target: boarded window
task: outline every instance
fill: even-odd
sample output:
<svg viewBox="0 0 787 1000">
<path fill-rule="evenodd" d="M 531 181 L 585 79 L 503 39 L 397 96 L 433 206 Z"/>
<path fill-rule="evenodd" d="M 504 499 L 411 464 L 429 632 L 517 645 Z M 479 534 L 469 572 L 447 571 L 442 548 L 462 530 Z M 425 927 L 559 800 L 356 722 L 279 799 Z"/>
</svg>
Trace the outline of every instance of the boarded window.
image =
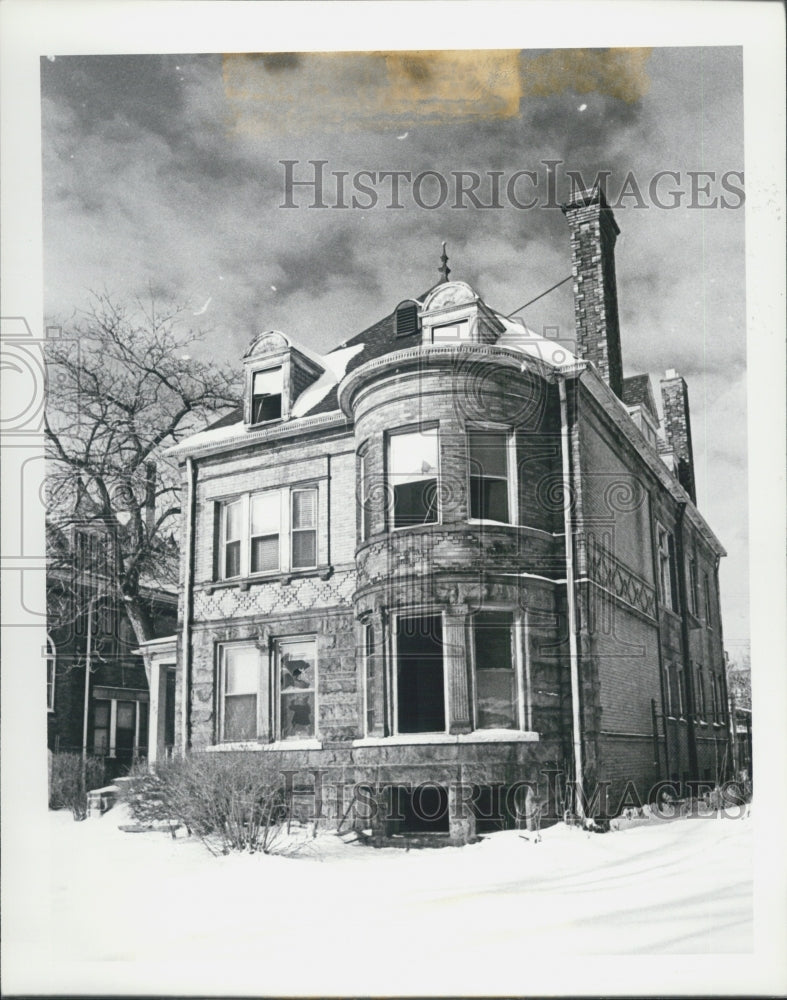
<svg viewBox="0 0 787 1000">
<path fill-rule="evenodd" d="M 280 736 L 281 740 L 310 738 L 315 736 L 315 704 L 316 644 L 314 640 L 288 640 L 279 642 Z"/>
<path fill-rule="evenodd" d="M 495 728 L 510 729 L 517 728 L 516 675 L 513 651 L 513 614 L 506 611 L 480 611 L 474 616 L 473 625 L 474 640 L 476 728 L 481 729 Z"/>
<path fill-rule="evenodd" d="M 252 424 L 282 418 L 282 367 L 254 372 L 252 390 Z"/>
<path fill-rule="evenodd" d="M 397 663 L 397 713 L 398 733 L 445 732 L 446 725 L 444 681 L 442 621 L 440 615 L 428 615 L 421 617 L 398 617 L 396 629 Z"/>
<path fill-rule="evenodd" d="M 274 492 L 254 495 L 251 499 L 251 572 L 256 573 L 279 569 L 279 549 L 281 506 L 280 492 Z"/>
<path fill-rule="evenodd" d="M 222 687 L 223 695 L 222 728 L 221 738 L 225 741 L 233 741 L 254 739 L 257 735 L 257 707 L 259 678 L 260 656 L 256 646 L 227 646 L 222 649 L 223 669 Z"/>
<path fill-rule="evenodd" d="M 470 323 L 467 319 L 459 322 L 434 327 L 432 333 L 434 343 L 457 341 L 469 341 L 471 337 Z"/>
<path fill-rule="evenodd" d="M 394 528 L 408 527 L 437 521 L 438 436 L 436 428 L 392 435 L 389 439 L 388 468 L 393 503 L 392 522 Z"/>
<path fill-rule="evenodd" d="M 494 432 L 473 432 L 468 435 L 470 474 L 470 514 L 472 518 L 493 520 L 506 523 L 510 521 L 508 490 L 508 439 L 506 433 Z"/>
</svg>

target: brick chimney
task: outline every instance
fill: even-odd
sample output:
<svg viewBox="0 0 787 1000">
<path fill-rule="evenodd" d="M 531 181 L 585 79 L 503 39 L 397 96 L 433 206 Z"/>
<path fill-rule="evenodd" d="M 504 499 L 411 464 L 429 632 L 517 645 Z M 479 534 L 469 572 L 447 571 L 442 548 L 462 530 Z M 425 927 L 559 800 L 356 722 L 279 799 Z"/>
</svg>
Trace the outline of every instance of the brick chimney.
<svg viewBox="0 0 787 1000">
<path fill-rule="evenodd" d="M 601 375 L 618 397 L 622 398 L 623 377 L 615 269 L 614 248 L 619 229 L 599 185 L 590 190 L 579 191 L 570 203 L 560 206 L 569 222 L 578 356 L 594 363 Z"/>
<path fill-rule="evenodd" d="M 686 382 L 674 369 L 670 369 L 660 381 L 660 385 L 663 409 L 663 426 L 666 442 L 674 456 L 678 480 L 696 505 L 696 496 L 688 392 Z"/>
</svg>

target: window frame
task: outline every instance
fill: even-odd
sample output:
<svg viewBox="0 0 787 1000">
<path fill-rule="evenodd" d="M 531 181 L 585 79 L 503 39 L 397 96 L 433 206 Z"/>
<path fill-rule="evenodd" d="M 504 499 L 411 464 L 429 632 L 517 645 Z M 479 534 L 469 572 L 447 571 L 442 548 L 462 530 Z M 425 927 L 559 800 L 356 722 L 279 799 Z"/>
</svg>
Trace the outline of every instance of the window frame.
<svg viewBox="0 0 787 1000">
<path fill-rule="evenodd" d="M 704 722 L 707 718 L 707 709 L 703 665 L 698 663 L 696 666 L 696 688 L 698 696 L 696 699 L 696 711 L 700 720 Z"/>
<path fill-rule="evenodd" d="M 710 578 L 707 571 L 703 571 L 703 591 L 705 610 L 705 622 L 706 628 L 711 629 L 713 628 L 713 619 L 711 611 L 711 601 Z"/>
<path fill-rule="evenodd" d="M 221 518 L 219 546 L 220 550 L 219 562 L 220 566 L 220 580 L 233 580 L 242 578 L 244 566 L 244 550 L 243 525 L 245 520 L 244 515 L 244 498 L 240 496 L 229 499 L 221 503 Z M 229 509 L 237 505 L 240 509 L 239 528 L 240 533 L 238 537 L 230 539 L 226 536 L 229 518 Z M 238 574 L 228 574 L 227 569 L 227 548 L 229 544 L 239 544 L 238 569 Z"/>
<path fill-rule="evenodd" d="M 656 526 L 657 542 L 657 553 L 659 573 L 659 595 L 662 608 L 668 610 L 674 614 L 679 614 L 680 610 L 677 589 L 677 570 L 674 539 L 673 534 L 658 521 Z"/>
<path fill-rule="evenodd" d="M 519 524 L 519 494 L 516 429 L 507 425 L 481 424 L 470 424 L 465 426 L 466 464 L 466 487 L 468 523 L 477 524 L 488 523 L 515 526 Z M 506 452 L 506 490 L 508 520 L 502 522 L 492 518 L 480 518 L 472 516 L 472 478 L 501 480 L 502 476 L 473 477 L 470 439 L 472 434 L 501 434 L 505 436 Z"/>
<path fill-rule="evenodd" d="M 289 496 L 289 522 L 288 526 L 289 544 L 289 568 L 297 572 L 316 568 L 319 564 L 319 489 L 316 485 L 292 486 L 288 488 Z M 295 496 L 299 493 L 314 493 L 314 522 L 312 526 L 307 528 L 296 528 L 294 511 L 295 503 Z M 312 532 L 314 536 L 314 563 L 306 564 L 295 566 L 295 538 L 296 532 L 300 534 Z M 280 553 L 280 572 L 281 570 L 281 551 Z"/>
<path fill-rule="evenodd" d="M 392 702 L 392 721 L 391 731 L 393 736 L 403 738 L 436 735 L 447 735 L 450 731 L 451 708 L 449 699 L 450 689 L 445 648 L 446 622 L 446 611 L 435 605 L 423 605 L 410 608 L 399 609 L 391 614 L 390 645 L 391 650 L 390 675 Z M 444 728 L 440 730 L 409 732 L 399 732 L 399 656 L 398 643 L 399 621 L 404 618 L 439 617 L 441 622 L 442 652 L 441 660 L 442 666 L 444 721 Z"/>
<path fill-rule="evenodd" d="M 374 624 L 372 620 L 361 623 L 362 633 L 362 654 L 364 710 L 364 736 L 370 736 L 376 727 L 374 696 L 371 683 L 375 678 L 374 669 L 379 669 L 379 661 L 377 660 Z"/>
<path fill-rule="evenodd" d="M 117 711 L 119 702 L 134 704 L 134 734 L 132 752 L 132 759 L 136 760 L 148 754 L 150 735 L 150 706 L 149 699 L 130 697 L 94 698 L 92 704 L 91 748 L 94 755 L 110 759 L 117 759 Z M 109 716 L 107 726 L 97 727 L 95 723 L 95 710 L 100 705 L 109 705 Z M 95 746 L 95 735 L 97 728 L 107 731 L 107 741 L 106 752 L 99 754 Z M 148 740 L 144 746 L 140 743 L 141 721 L 141 705 L 147 705 L 147 734 Z"/>
<path fill-rule="evenodd" d="M 424 424 L 408 425 L 386 431 L 384 442 L 385 456 L 386 510 L 387 525 L 389 532 L 407 530 L 424 527 L 435 524 L 442 524 L 442 502 L 440 494 L 440 485 L 442 481 L 442 467 L 440 431 L 438 421 Z M 433 431 L 435 437 L 437 462 L 435 479 L 435 519 L 416 524 L 406 524 L 396 525 L 395 520 L 396 504 L 394 474 L 391 469 L 391 445 L 393 438 L 408 435 L 417 435 Z"/>
<path fill-rule="evenodd" d="M 285 366 L 280 359 L 278 363 L 252 368 L 250 374 L 249 397 L 249 425 L 255 427 L 265 425 L 284 418 L 285 414 Z M 255 394 L 254 385 L 256 376 L 277 371 L 281 374 L 281 391 L 278 395 L 280 402 L 278 416 L 259 420 L 255 419 L 255 399 L 275 398 L 276 394 Z"/>
<path fill-rule="evenodd" d="M 56 648 L 51 636 L 47 633 L 45 658 L 46 664 L 46 680 L 47 688 L 46 692 L 47 706 L 48 713 L 53 713 L 55 709 L 56 676 L 57 656 Z"/>
<path fill-rule="evenodd" d="M 468 618 L 469 641 L 465 641 L 470 673 L 471 719 L 474 732 L 502 731 L 511 732 L 526 731 L 528 712 L 528 693 L 525 688 L 524 666 L 522 645 L 523 621 L 518 609 L 503 605 L 486 604 L 475 609 Z M 478 722 L 477 660 L 476 651 L 476 616 L 486 612 L 508 613 L 511 619 L 510 623 L 509 638 L 511 649 L 511 667 L 514 684 L 513 698 L 514 722 L 513 727 L 480 727 Z"/>
<path fill-rule="evenodd" d="M 261 731 L 263 727 L 262 698 L 264 663 L 264 653 L 254 641 L 246 640 L 217 643 L 217 711 L 216 715 L 217 727 L 216 740 L 218 744 L 241 742 L 257 742 L 260 738 Z M 226 672 L 227 662 L 226 655 L 229 650 L 240 650 L 249 649 L 256 651 L 258 660 L 257 671 L 257 685 L 254 693 L 256 698 L 255 719 L 255 735 L 244 740 L 230 739 L 225 736 L 226 696 Z"/>
<path fill-rule="evenodd" d="M 692 554 L 690 554 L 688 560 L 688 581 L 689 603 L 689 609 L 692 615 L 697 619 L 699 615 L 699 606 L 697 590 L 698 590 L 697 566 L 696 557 Z"/>
<path fill-rule="evenodd" d="M 319 666 L 317 633 L 279 635 L 272 638 L 271 647 L 272 654 L 271 659 L 272 675 L 269 684 L 269 694 L 273 703 L 273 717 L 270 729 L 274 742 L 285 744 L 308 740 L 317 740 L 319 732 Z M 313 694 L 313 722 L 311 734 L 307 736 L 301 735 L 290 737 L 283 737 L 281 719 L 282 715 L 281 660 L 281 647 L 298 643 L 311 643 L 313 647 L 313 680 L 312 687 L 308 689 L 295 689 L 304 692 Z"/>
<path fill-rule="evenodd" d="M 247 579 L 262 580 L 284 574 L 293 574 L 313 572 L 321 567 L 321 504 L 325 502 L 320 481 L 307 480 L 302 482 L 220 498 L 215 501 L 219 508 L 218 557 L 214 564 L 215 582 L 220 583 L 240 582 Z M 253 538 L 270 537 L 263 535 L 252 535 L 252 515 L 254 498 L 265 495 L 277 495 L 279 504 L 278 561 L 276 568 L 252 570 L 252 542 Z M 235 542 L 226 538 L 227 510 L 237 502 L 241 508 L 241 523 L 239 573 L 230 577 L 226 573 L 226 546 Z M 295 492 L 315 492 L 314 527 L 294 529 L 292 512 Z M 315 562 L 308 566 L 293 566 L 293 540 L 294 532 L 314 531 L 315 541 Z"/>
<path fill-rule="evenodd" d="M 369 447 L 366 443 L 358 452 L 359 521 L 358 526 L 359 540 L 364 543 L 372 536 L 371 511 L 368 486 L 369 477 Z"/>
</svg>

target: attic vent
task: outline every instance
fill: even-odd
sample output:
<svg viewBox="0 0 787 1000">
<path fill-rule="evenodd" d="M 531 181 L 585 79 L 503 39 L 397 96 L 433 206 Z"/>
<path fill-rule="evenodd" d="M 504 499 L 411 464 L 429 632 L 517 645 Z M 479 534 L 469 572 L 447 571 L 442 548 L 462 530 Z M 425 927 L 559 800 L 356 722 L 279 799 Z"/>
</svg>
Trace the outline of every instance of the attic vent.
<svg viewBox="0 0 787 1000">
<path fill-rule="evenodd" d="M 399 305 L 396 310 L 395 317 L 395 337 L 403 337 L 417 333 L 419 328 L 418 317 L 418 307 L 416 303 L 412 302 L 406 302 Z"/>
</svg>

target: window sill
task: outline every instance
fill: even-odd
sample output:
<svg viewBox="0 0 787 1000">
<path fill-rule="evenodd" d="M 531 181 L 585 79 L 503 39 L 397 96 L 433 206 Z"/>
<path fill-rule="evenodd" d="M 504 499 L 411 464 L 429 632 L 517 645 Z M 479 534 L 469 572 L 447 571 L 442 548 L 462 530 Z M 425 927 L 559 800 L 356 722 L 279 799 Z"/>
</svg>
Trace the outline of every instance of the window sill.
<svg viewBox="0 0 787 1000">
<path fill-rule="evenodd" d="M 209 596 L 215 591 L 223 589 L 236 588 L 241 591 L 248 591 L 252 586 L 274 582 L 285 585 L 289 584 L 292 580 L 317 576 L 327 581 L 333 574 L 334 570 L 333 565 L 326 564 L 320 566 L 283 572 L 277 571 L 244 577 L 236 577 L 225 580 L 216 581 L 196 586 L 196 590 L 206 592 Z"/>
<path fill-rule="evenodd" d="M 475 731 L 465 734 L 449 734 L 441 733 L 423 734 L 417 733 L 383 737 L 367 737 L 353 741 L 353 747 L 377 747 L 415 745 L 433 745 L 487 743 L 515 743 L 538 742 L 540 738 L 539 733 L 530 731 L 491 729 Z"/>
<path fill-rule="evenodd" d="M 322 741 L 315 739 L 305 739 L 301 740 L 282 740 L 269 743 L 263 743 L 256 740 L 231 742 L 212 745 L 204 749 L 209 752 L 222 752 L 245 751 L 257 752 L 293 750 L 297 751 L 304 750 L 322 750 Z"/>
</svg>

